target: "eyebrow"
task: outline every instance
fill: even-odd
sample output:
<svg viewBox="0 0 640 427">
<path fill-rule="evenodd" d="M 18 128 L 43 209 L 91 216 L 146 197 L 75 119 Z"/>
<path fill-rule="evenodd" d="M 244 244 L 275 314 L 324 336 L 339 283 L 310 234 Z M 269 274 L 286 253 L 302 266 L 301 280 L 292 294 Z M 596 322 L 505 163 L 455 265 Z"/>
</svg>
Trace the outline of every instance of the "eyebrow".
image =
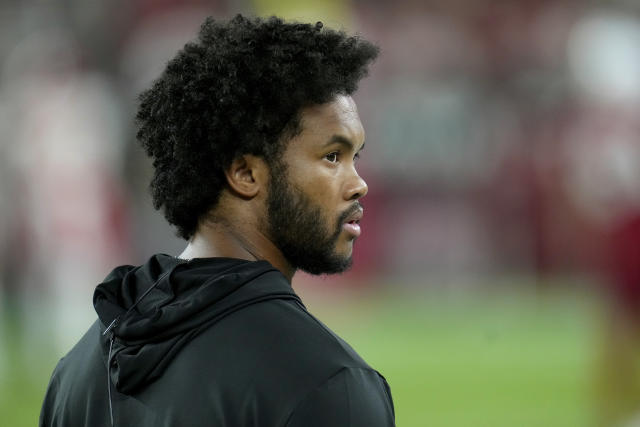
<svg viewBox="0 0 640 427">
<path fill-rule="evenodd" d="M 351 150 L 355 149 L 354 143 L 349 139 L 341 135 L 335 135 L 332 136 L 330 140 L 324 146 L 328 146 L 332 144 L 337 143 L 346 147 Z M 359 152 L 363 150 L 365 145 L 364 141 L 362 145 L 360 148 L 357 152 Z"/>
</svg>

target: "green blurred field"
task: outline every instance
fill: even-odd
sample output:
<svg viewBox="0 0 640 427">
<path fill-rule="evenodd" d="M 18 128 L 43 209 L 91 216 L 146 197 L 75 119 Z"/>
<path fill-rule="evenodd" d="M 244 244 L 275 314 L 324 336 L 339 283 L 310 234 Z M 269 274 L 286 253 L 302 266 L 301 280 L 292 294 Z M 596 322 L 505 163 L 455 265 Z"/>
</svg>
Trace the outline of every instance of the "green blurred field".
<svg viewBox="0 0 640 427">
<path fill-rule="evenodd" d="M 396 408 L 397 425 L 402 426 L 444 426 L 451 427 L 510 426 L 581 427 L 593 425 L 593 393 L 594 363 L 599 325 L 593 301 L 565 293 L 542 297 L 531 294 L 505 294 L 498 292 L 483 295 L 449 296 L 426 295 L 419 297 L 409 295 L 403 298 L 379 297 L 354 306 L 339 305 L 327 311 L 327 323 L 350 342 L 369 363 L 384 374 L 391 386 Z"/>
<path fill-rule="evenodd" d="M 310 310 L 341 335 L 374 367 L 383 373 L 392 387 L 398 426 L 496 427 L 507 426 L 584 427 L 592 424 L 593 399 L 591 395 L 598 321 L 593 301 L 567 293 L 539 296 L 528 293 L 487 292 L 482 295 L 459 295 L 430 293 L 423 295 L 390 296 L 388 292 L 372 295 L 343 298 L 339 300 L 305 299 Z M 36 425 L 42 394 L 58 356 L 44 347 L 35 364 L 18 350 L 16 337 L 10 321 L 2 318 L 5 332 L 0 360 L 5 366 L 0 372 L 0 412 L 3 426 L 18 427 Z"/>
</svg>

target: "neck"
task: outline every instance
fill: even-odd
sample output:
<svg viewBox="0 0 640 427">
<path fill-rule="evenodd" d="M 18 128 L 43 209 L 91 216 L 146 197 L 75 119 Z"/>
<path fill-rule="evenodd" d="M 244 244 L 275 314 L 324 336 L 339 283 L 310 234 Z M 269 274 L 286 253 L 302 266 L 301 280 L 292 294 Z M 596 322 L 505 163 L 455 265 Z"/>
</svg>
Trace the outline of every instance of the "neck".
<svg viewBox="0 0 640 427">
<path fill-rule="evenodd" d="M 221 221 L 211 222 L 206 220 L 199 228 L 179 257 L 186 259 L 212 257 L 224 257 L 242 259 L 253 261 L 258 260 L 266 260 L 277 269 L 291 282 L 296 271 L 285 258 L 280 250 L 272 243 L 270 239 L 254 227 L 244 227 L 240 225 L 231 226 L 228 222 Z"/>
</svg>

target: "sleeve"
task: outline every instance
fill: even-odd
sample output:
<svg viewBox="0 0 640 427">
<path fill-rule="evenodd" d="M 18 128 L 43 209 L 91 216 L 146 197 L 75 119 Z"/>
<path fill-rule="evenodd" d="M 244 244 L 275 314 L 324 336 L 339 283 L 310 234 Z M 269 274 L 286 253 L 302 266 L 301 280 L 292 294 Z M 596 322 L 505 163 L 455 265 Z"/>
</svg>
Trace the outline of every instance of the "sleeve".
<svg viewBox="0 0 640 427">
<path fill-rule="evenodd" d="M 395 420 L 393 404 L 389 388 L 384 378 L 375 371 L 369 369 L 355 368 L 344 368 L 308 394 L 295 408 L 286 424 L 287 427 L 323 427 L 334 426 L 357 427 L 386 427 L 395 426 Z"/>
</svg>

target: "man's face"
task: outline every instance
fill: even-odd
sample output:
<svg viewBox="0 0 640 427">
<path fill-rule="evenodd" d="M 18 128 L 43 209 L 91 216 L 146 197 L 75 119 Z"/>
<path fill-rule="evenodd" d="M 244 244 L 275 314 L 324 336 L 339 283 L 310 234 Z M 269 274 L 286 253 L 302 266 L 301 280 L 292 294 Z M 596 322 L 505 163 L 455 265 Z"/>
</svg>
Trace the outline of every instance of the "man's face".
<svg viewBox="0 0 640 427">
<path fill-rule="evenodd" d="M 292 266 L 312 274 L 327 274 L 345 271 L 351 266 L 353 243 L 360 233 L 359 223 L 363 209 L 357 200 L 367 194 L 367 185 L 357 173 L 355 165 L 358 155 L 364 144 L 364 132 L 354 101 L 349 96 L 337 96 L 332 102 L 307 108 L 302 111 L 301 118 L 302 132 L 288 142 L 281 160 L 271 161 L 271 178 L 267 203 L 268 213 L 268 229 L 270 237 Z"/>
</svg>

